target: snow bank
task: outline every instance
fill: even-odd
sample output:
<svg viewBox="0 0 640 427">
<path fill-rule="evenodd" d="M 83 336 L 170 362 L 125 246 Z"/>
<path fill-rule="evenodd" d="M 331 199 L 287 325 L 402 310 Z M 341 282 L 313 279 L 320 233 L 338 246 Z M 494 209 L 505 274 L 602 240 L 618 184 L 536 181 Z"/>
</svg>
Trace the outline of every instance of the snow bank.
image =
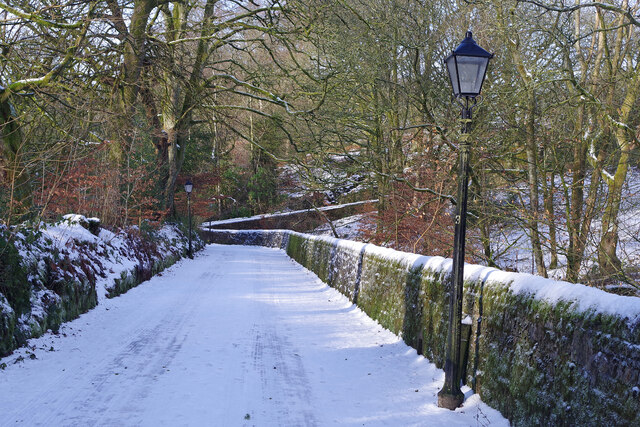
<svg viewBox="0 0 640 427">
<path fill-rule="evenodd" d="M 40 335 L 48 329 L 57 330 L 62 322 L 72 319 L 92 308 L 106 298 L 120 294 L 168 266 L 186 254 L 188 243 L 187 237 L 174 225 L 166 225 L 157 230 L 147 228 L 140 230 L 137 226 L 115 232 L 100 228 L 100 219 L 74 214 L 64 215 L 63 220 L 53 224 L 40 223 L 36 228 L 9 229 L 0 226 L 0 245 L 5 249 L 0 260 L 0 273 L 9 275 L 0 279 L 4 281 L 3 291 L 6 295 L 0 294 L 0 354 L 5 354 L 31 337 Z M 204 246 L 198 237 L 194 236 L 194 249 Z"/>
</svg>

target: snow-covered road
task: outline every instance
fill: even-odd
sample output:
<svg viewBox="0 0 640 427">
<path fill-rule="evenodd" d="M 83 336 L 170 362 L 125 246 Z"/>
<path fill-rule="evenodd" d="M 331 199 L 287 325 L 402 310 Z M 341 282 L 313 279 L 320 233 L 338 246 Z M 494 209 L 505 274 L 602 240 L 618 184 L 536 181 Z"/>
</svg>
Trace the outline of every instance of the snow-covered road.
<svg viewBox="0 0 640 427">
<path fill-rule="evenodd" d="M 445 374 L 353 306 L 347 299 L 288 258 L 283 251 L 258 247 L 210 245 L 193 260 L 182 261 L 162 274 L 63 326 L 58 336 L 49 334 L 30 342 L 30 349 L 21 349 L 0 361 L 8 366 L 0 372 L 0 425 L 86 426 L 91 425 L 300 426 L 314 425 L 465 426 L 508 425 L 507 421 L 473 395 L 455 412 L 437 408 L 436 396 Z"/>
</svg>

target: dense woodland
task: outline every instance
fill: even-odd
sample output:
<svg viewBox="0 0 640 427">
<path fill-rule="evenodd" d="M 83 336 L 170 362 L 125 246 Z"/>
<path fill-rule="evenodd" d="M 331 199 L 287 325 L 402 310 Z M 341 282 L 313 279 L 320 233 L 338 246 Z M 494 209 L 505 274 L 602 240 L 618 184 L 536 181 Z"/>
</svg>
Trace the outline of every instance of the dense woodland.
<svg viewBox="0 0 640 427">
<path fill-rule="evenodd" d="M 194 182 L 193 207 L 199 220 L 263 213 L 304 204 L 318 205 L 376 198 L 379 202 L 368 239 L 379 244 L 431 255 L 451 256 L 460 110 L 452 101 L 451 88 L 441 62 L 471 28 L 477 43 L 495 54 L 474 116 L 468 259 L 505 268 L 511 267 L 501 258 L 509 251 L 511 235 L 524 236 L 538 275 L 560 270 L 565 279 L 598 285 L 622 284 L 639 287 L 638 259 L 620 249 L 621 232 L 638 241 L 637 210 L 638 139 L 640 128 L 640 6 L 637 1 L 525 0 L 449 1 L 419 0 L 190 0 L 18 1 L 0 1 L 0 218 L 8 227 L 54 219 L 70 212 L 99 217 L 105 225 L 113 227 L 184 218 L 186 198 L 181 186 L 188 177 Z M 306 194 L 301 198 L 287 194 L 283 168 L 303 185 Z"/>
</svg>

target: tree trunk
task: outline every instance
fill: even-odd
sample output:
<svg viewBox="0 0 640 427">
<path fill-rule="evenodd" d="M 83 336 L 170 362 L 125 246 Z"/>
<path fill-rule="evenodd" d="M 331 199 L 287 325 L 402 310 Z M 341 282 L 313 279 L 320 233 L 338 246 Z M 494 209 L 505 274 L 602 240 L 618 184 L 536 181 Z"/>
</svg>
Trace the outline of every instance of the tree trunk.
<svg viewBox="0 0 640 427">
<path fill-rule="evenodd" d="M 181 169 L 184 158 L 184 149 L 181 145 L 185 142 L 184 137 L 180 137 L 181 132 L 179 128 L 175 128 L 168 131 L 168 158 L 167 162 L 168 170 L 164 188 L 164 208 L 168 216 L 175 216 L 175 209 L 174 200 L 177 178 Z"/>
<path fill-rule="evenodd" d="M 619 213 L 622 196 L 622 188 L 628 173 L 630 148 L 624 140 L 627 136 L 619 135 L 619 142 L 622 147 L 620 156 L 616 172 L 608 187 L 608 193 L 602 221 L 602 235 L 598 247 L 598 261 L 601 272 L 604 276 L 615 277 L 620 277 L 622 274 L 622 264 L 617 255 L 618 237 L 618 229 Z M 625 133 L 621 129 L 619 133 Z"/>
<path fill-rule="evenodd" d="M 539 199 L 538 159 L 535 127 L 536 113 L 536 93 L 534 77 L 528 69 L 520 51 L 520 36 L 511 29 L 507 30 L 506 24 L 502 22 L 503 12 L 499 8 L 498 17 L 503 30 L 511 33 L 507 40 L 507 46 L 514 64 L 523 83 L 526 95 L 526 99 L 525 148 L 527 159 L 527 177 L 529 189 L 530 204 L 529 209 L 529 217 L 527 221 L 537 273 L 546 278 L 547 274 L 542 250 L 539 227 L 540 216 Z"/>
<path fill-rule="evenodd" d="M 571 168 L 572 174 L 570 188 L 570 200 L 568 208 L 569 212 L 567 224 L 567 229 L 569 236 L 569 245 L 567 251 L 567 270 L 566 279 L 571 282 L 576 282 L 578 279 L 583 257 L 583 249 L 585 245 L 584 236 L 580 231 L 581 229 L 584 198 L 584 182 L 586 174 L 586 166 L 587 142 L 580 138 L 573 147 L 573 162 Z M 576 123 L 576 128 L 581 131 L 584 122 L 583 118 L 584 114 L 584 106 L 581 106 Z"/>
<path fill-rule="evenodd" d="M 141 85 L 141 81 L 142 69 L 145 56 L 146 28 L 149 17 L 151 12 L 156 5 L 158 1 L 150 0 L 135 0 L 134 6 L 130 21 L 128 33 L 125 37 L 124 68 L 124 76 L 123 99 L 125 111 L 128 113 L 128 118 L 132 117 L 131 115 L 135 110 L 137 96 Z"/>
<path fill-rule="evenodd" d="M 526 129 L 527 134 L 526 139 L 527 169 L 530 198 L 530 212 L 529 227 L 531 234 L 531 241 L 538 275 L 547 277 L 541 244 L 539 228 L 539 211 L 538 169 L 537 148 L 535 132 L 535 93 L 533 88 L 529 88 L 528 93 L 528 113 Z"/>
<path fill-rule="evenodd" d="M 0 147 L 0 176 L 6 184 L 9 190 L 8 201 L 8 211 L 7 209 L 5 220 L 8 225 L 14 222 L 14 220 L 19 221 L 29 213 L 33 202 L 33 198 L 30 176 L 28 171 L 23 161 L 23 155 L 22 151 L 23 147 L 22 132 L 15 116 L 13 107 L 9 100 L 5 100 L 0 103 L 0 135 L 2 139 L 2 144 Z"/>
<path fill-rule="evenodd" d="M 181 85 L 173 76 L 173 70 L 169 70 L 165 75 L 165 84 L 164 93 L 168 94 L 168 98 L 161 101 L 163 106 L 163 129 L 167 137 L 166 150 L 166 164 L 167 172 L 161 179 L 163 190 L 162 204 L 165 211 L 169 216 L 175 216 L 174 196 L 177 179 L 183 164 L 187 147 L 189 143 L 188 137 L 193 115 L 193 111 L 199 99 L 199 91 L 203 89 L 199 83 L 202 78 L 202 68 L 208 53 L 206 36 L 210 30 L 209 25 L 213 18 L 216 0 L 208 0 L 204 8 L 203 24 L 197 48 L 188 81 L 183 92 Z M 183 30 L 186 18 L 182 9 L 175 9 L 173 15 L 167 17 L 173 30 L 171 36 L 175 38 L 180 36 L 179 31 Z"/>
<path fill-rule="evenodd" d="M 549 182 L 547 185 L 547 178 L 543 179 L 543 189 L 544 209 L 546 220 L 549 230 L 550 255 L 551 255 L 549 266 L 550 271 L 558 268 L 557 230 L 555 220 L 554 194 L 555 192 L 555 173 L 551 172 L 548 177 Z"/>
</svg>

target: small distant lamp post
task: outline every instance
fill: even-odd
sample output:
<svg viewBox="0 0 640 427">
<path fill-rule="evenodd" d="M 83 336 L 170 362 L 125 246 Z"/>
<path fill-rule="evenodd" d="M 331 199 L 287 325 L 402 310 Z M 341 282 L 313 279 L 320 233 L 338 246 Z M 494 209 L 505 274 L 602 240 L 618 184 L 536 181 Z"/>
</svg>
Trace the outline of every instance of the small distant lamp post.
<svg viewBox="0 0 640 427">
<path fill-rule="evenodd" d="M 472 118 L 472 110 L 476 104 L 476 98 L 480 93 L 485 77 L 489 60 L 494 56 L 476 44 L 472 37 L 472 32 L 468 31 L 465 38 L 461 43 L 444 61 L 449 75 L 455 98 L 462 109 L 462 128 L 459 151 L 458 195 L 456 208 L 453 259 L 453 287 L 450 298 L 448 333 L 445 360 L 445 382 L 443 388 L 438 394 L 438 406 L 454 410 L 462 404 L 464 396 L 460 388 L 461 377 L 460 354 L 463 286 L 463 274 L 465 254 L 465 246 L 467 203 L 470 151 L 469 135 Z"/>
<path fill-rule="evenodd" d="M 193 258 L 192 245 L 192 222 L 191 211 L 190 196 L 193 189 L 193 183 L 188 178 L 184 186 L 187 196 L 188 210 L 189 232 L 189 239 L 188 254 L 189 258 Z"/>
</svg>

